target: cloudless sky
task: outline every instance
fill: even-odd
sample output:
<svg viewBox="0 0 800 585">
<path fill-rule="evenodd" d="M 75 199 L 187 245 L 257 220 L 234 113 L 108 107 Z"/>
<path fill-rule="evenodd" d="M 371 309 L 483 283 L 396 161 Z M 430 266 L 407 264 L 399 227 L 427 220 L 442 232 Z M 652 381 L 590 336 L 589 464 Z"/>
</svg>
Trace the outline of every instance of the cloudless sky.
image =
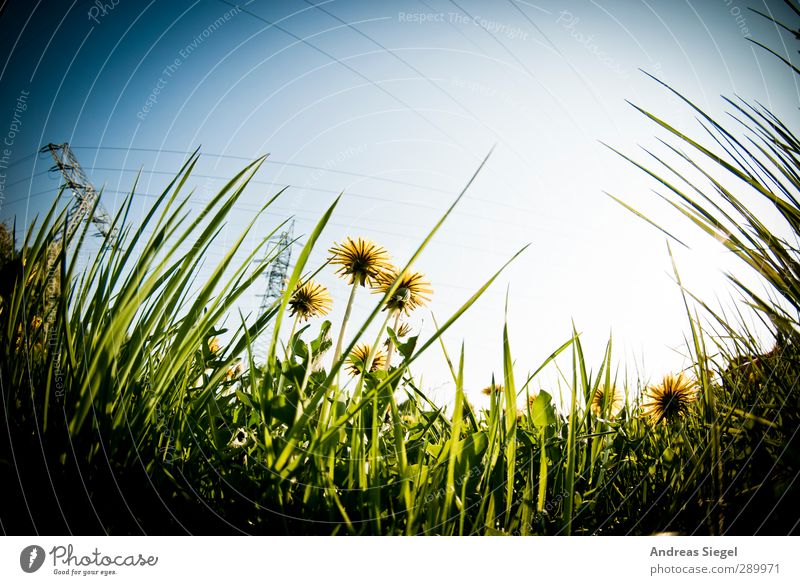
<svg viewBox="0 0 800 585">
<path fill-rule="evenodd" d="M 645 158 L 639 147 L 658 148 L 659 130 L 628 104 L 627 99 L 700 136 L 690 110 L 640 70 L 655 74 L 716 116 L 725 112 L 722 94 L 760 101 L 794 125 L 798 120 L 798 87 L 786 67 L 747 40 L 754 37 L 794 60 L 793 42 L 740 0 L 698 1 L 408 1 L 226 2 L 219 0 L 119 0 L 103 2 L 10 1 L 0 17 L 0 129 L 10 153 L 0 217 L 24 226 L 49 205 L 59 180 L 47 171 L 53 162 L 35 152 L 46 142 L 70 142 L 94 185 L 105 187 L 104 204 L 112 212 L 142 169 L 135 205 L 138 214 L 150 204 L 189 153 L 200 145 L 202 157 L 192 184 L 197 188 L 195 209 L 240 168 L 258 155 L 270 154 L 207 260 L 216 263 L 262 201 L 282 187 L 290 187 L 248 237 L 249 247 L 289 216 L 296 217 L 295 234 L 303 238 L 339 192 L 345 194 L 310 263 L 313 268 L 325 262 L 327 245 L 348 235 L 370 237 L 391 251 L 398 264 L 406 260 L 494 145 L 489 162 L 415 267 L 429 277 L 435 291 L 430 308 L 441 323 L 522 246 L 532 244 L 444 338 L 452 355 L 466 343 L 466 383 L 471 396 L 502 372 L 501 345 L 506 290 L 511 341 L 519 380 L 570 336 L 573 319 L 593 364 L 599 364 L 608 335 L 614 335 L 615 363 L 648 379 L 686 367 L 686 317 L 671 271 L 664 235 L 627 212 L 603 192 L 623 198 L 679 235 L 691 247 L 674 249 L 686 286 L 712 302 L 731 302 L 722 270 L 736 268 L 727 254 L 676 217 L 652 190 L 657 186 L 602 144 Z M 433 348 L 413 369 L 436 399 L 448 401 L 453 391 L 440 350 Z M 348 290 L 328 269 L 320 277 L 336 300 L 331 320 L 338 329 Z M 361 290 L 350 330 L 372 307 L 376 297 Z M 431 313 L 420 309 L 410 320 L 423 337 L 432 334 Z M 788 19 L 783 1 L 753 2 L 752 6 Z M 247 313 L 258 310 L 258 289 L 240 307 Z"/>
</svg>

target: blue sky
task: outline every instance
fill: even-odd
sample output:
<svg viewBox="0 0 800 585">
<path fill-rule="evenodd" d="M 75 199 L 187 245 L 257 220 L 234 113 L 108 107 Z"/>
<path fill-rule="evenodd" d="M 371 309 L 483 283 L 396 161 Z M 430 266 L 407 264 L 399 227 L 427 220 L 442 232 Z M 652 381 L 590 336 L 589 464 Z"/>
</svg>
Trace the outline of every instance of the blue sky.
<svg viewBox="0 0 800 585">
<path fill-rule="evenodd" d="M 747 40 L 752 36 L 789 55 L 777 30 L 740 1 L 677 2 L 423 1 L 224 2 L 219 0 L 132 2 L 42 2 L 12 2 L 1 15 L 0 130 L 14 127 L 0 217 L 24 226 L 47 205 L 59 180 L 46 172 L 51 161 L 33 154 L 45 143 L 70 141 L 95 185 L 105 187 L 104 203 L 111 211 L 142 168 L 137 207 L 147 206 L 189 152 L 200 146 L 203 154 L 195 179 L 198 205 L 251 158 L 271 154 L 208 260 L 217 261 L 261 201 L 285 185 L 290 188 L 250 236 L 253 243 L 286 217 L 295 216 L 297 236 L 308 232 L 339 191 L 345 194 L 323 239 L 326 244 L 350 235 L 371 237 L 389 249 L 400 264 L 409 256 L 494 144 L 490 162 L 418 263 L 436 290 L 430 307 L 441 322 L 523 245 L 532 245 L 445 338 L 453 353 L 466 341 L 467 386 L 475 392 L 501 371 L 502 319 L 507 288 L 512 348 L 521 378 L 569 336 L 573 319 L 594 362 L 599 362 L 606 339 L 613 333 L 616 361 L 651 378 L 684 367 L 685 318 L 662 235 L 604 195 L 605 190 L 625 199 L 682 236 L 692 248 L 675 250 L 685 283 L 702 297 L 727 303 L 729 291 L 721 272 L 734 266 L 726 254 L 682 223 L 653 194 L 654 185 L 600 142 L 637 154 L 639 146 L 657 147 L 657 129 L 625 102 L 630 99 L 685 129 L 698 129 L 691 112 L 639 69 L 653 73 L 716 115 L 725 110 L 720 95 L 737 95 L 764 103 L 792 123 L 798 122 L 798 87 L 785 68 Z M 415 369 L 434 395 L 445 401 L 452 391 L 441 355 L 433 350 Z M 328 272 L 321 277 L 337 302 L 331 320 L 338 326 L 348 290 Z M 420 310 L 411 321 L 425 335 L 431 334 L 431 314 Z M 374 298 L 362 293 L 356 304 L 355 320 L 367 313 Z M 783 2 L 752 3 L 784 17 Z M 325 261 L 325 246 L 312 256 L 312 266 Z M 258 302 L 255 292 L 242 309 L 254 311 Z M 25 95 L 25 112 L 16 106 Z"/>
</svg>

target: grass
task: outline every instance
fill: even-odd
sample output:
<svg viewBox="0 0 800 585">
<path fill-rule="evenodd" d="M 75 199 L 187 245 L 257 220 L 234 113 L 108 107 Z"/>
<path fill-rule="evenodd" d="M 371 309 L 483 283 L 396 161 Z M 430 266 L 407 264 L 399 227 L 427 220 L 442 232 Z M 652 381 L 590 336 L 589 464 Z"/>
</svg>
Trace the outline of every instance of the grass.
<svg viewBox="0 0 800 585">
<path fill-rule="evenodd" d="M 759 316 L 775 335 L 775 347 L 767 351 L 740 311 L 731 317 L 692 296 L 674 273 L 683 296 L 694 366 L 684 374 L 692 388 L 679 396 L 668 393 L 675 378 L 624 390 L 627 400 L 619 412 L 611 408 L 612 389 L 619 383 L 611 339 L 597 364 L 586 356 L 577 329 L 523 381 L 512 347 L 514 323 L 501 323 L 503 376 L 489 386 L 489 408 L 477 410 L 464 394 L 464 369 L 470 347 L 447 348 L 443 335 L 501 275 L 503 265 L 426 339 L 400 332 L 400 314 L 424 304 L 424 280 L 403 281 L 471 184 L 475 174 L 405 264 L 382 281 L 374 308 L 363 323 L 334 329 L 311 299 L 303 310 L 319 332 L 303 324 L 294 292 L 327 266 L 308 266 L 311 251 L 326 243 L 323 233 L 339 202 L 334 200 L 306 239 L 282 295 L 264 314 L 240 318 L 231 332 L 217 329 L 233 306 L 257 284 L 280 250 L 269 246 L 269 234 L 251 250 L 242 250 L 246 233 L 281 193 L 267 200 L 202 282 L 199 267 L 263 159 L 246 166 L 197 213 L 187 211 L 192 194 L 186 192 L 198 155 L 191 156 L 136 226 L 127 221 L 136 185 L 115 216 L 116 241 L 106 240 L 85 269 L 78 268 L 90 223 L 71 234 L 57 197 L 46 216 L 27 227 L 18 250 L 6 228 L 0 236 L 0 376 L 3 421 L 0 460 L 6 482 L 0 520 L 5 533 L 82 533 L 559 535 L 684 533 L 689 534 L 788 534 L 797 532 L 800 402 L 798 397 L 800 273 L 796 239 L 800 225 L 800 142 L 778 118 L 762 106 L 730 101 L 740 129 L 728 130 L 683 98 L 698 114 L 718 153 L 639 107 L 667 136 L 666 149 L 683 167 L 654 154 L 647 164 L 620 153 L 667 189 L 666 197 L 685 218 L 721 242 L 757 273 L 774 298 L 731 278 L 744 297 L 740 310 Z M 452 413 L 430 401 L 410 369 L 420 355 L 440 351 L 452 374 L 456 394 Z M 736 195 L 743 186 L 773 206 L 785 223 L 779 237 Z M 262 364 L 253 356 L 254 341 L 271 328 L 269 350 Z M 533 384 L 546 369 L 558 374 L 561 386 L 543 390 Z M 387 340 L 391 363 L 373 370 L 369 367 Z M 358 370 L 352 392 L 342 385 L 345 363 Z M 707 183 L 693 183 L 676 169 L 693 168 Z M 562 412 L 552 402 L 556 393 L 569 398 Z M 354 347 L 367 343 L 366 357 L 352 358 Z M 365 337 L 373 324 L 380 324 L 377 338 Z M 350 299 L 361 284 L 353 278 Z"/>
<path fill-rule="evenodd" d="M 231 306 L 257 282 L 270 262 L 254 266 L 251 260 L 268 245 L 269 235 L 237 264 L 232 263 L 250 226 L 246 227 L 204 282 L 197 279 L 199 265 L 260 162 L 248 166 L 195 216 L 185 212 L 191 194 L 182 194 L 197 158 L 195 154 L 165 190 L 136 231 L 124 221 L 133 191 L 115 220 L 121 228 L 116 245 L 106 245 L 79 276 L 76 267 L 87 228 L 70 240 L 58 239 L 67 222 L 55 205 L 41 223 L 30 226 L 20 250 L 13 250 L 3 268 L 14 285 L 4 290 L 0 321 L 2 334 L 3 414 L 9 431 L 1 452 L 6 477 L 18 478 L 1 512 L 4 529 L 11 532 L 80 533 L 503 534 L 645 534 L 668 530 L 684 532 L 754 531 L 754 523 L 730 519 L 727 504 L 751 493 L 753 516 L 765 520 L 758 486 L 775 475 L 763 459 L 794 443 L 785 439 L 787 419 L 774 420 L 762 394 L 751 391 L 752 376 L 774 385 L 766 357 L 759 372 L 744 379 L 732 367 L 696 381 L 704 398 L 688 405 L 688 414 L 655 423 L 639 413 L 640 388 L 626 389 L 632 400 L 615 416 L 607 409 L 591 411 L 593 395 L 616 382 L 611 341 L 599 364 L 589 364 L 576 331 L 520 385 L 516 382 L 512 323 L 502 325 L 503 379 L 492 390 L 489 409 L 478 411 L 464 395 L 465 345 L 451 358 L 441 335 L 493 284 L 503 266 L 427 339 L 396 335 L 398 313 L 381 310 L 400 294 L 391 283 L 335 362 L 327 366 L 334 330 L 323 321 L 316 336 L 295 317 L 285 351 L 279 340 L 293 296 L 287 292 L 265 314 L 242 320 L 222 347 L 217 326 Z M 354 393 L 338 386 L 339 370 L 374 320 L 384 321 L 373 349 L 390 337 L 397 353 L 391 366 L 369 371 L 362 357 Z M 427 351 L 440 351 L 451 368 L 457 396 L 451 413 L 429 401 L 409 370 L 416 359 Z M 572 353 L 571 369 L 560 372 L 570 405 L 563 414 L 554 407 L 550 392 L 531 386 L 540 373 Z M 337 204 L 335 200 L 306 240 L 285 289 L 293 291 L 319 269 L 306 264 Z M 252 353 L 253 341 L 272 323 L 274 327 L 266 361 L 258 364 Z M 788 531 L 785 513 L 766 518 L 768 530 Z M 746 476 L 742 489 L 731 492 L 730 473 Z M 696 331 L 697 362 L 711 365 Z M 447 213 L 405 267 L 409 269 Z M 741 460 L 746 450 L 764 453 L 758 459 Z M 794 468 L 780 462 L 785 482 Z M 783 353 L 776 367 L 794 365 Z"/>
</svg>

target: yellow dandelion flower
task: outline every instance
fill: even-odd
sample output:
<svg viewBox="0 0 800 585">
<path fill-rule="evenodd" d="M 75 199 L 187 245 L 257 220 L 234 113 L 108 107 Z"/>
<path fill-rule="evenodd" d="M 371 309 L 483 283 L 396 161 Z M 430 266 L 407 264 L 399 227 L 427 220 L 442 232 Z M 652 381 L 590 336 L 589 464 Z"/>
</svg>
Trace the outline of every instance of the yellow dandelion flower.
<svg viewBox="0 0 800 585">
<path fill-rule="evenodd" d="M 676 375 L 668 374 L 660 384 L 649 387 L 646 391 L 641 409 L 644 416 L 657 423 L 663 421 L 672 421 L 689 413 L 691 407 L 698 397 L 698 389 L 696 384 L 682 373 Z"/>
<path fill-rule="evenodd" d="M 218 338 L 216 337 L 212 337 L 208 342 L 208 348 L 211 353 L 217 353 L 220 349 L 220 343 Z"/>
<path fill-rule="evenodd" d="M 410 324 L 406 323 L 402 323 L 397 329 L 395 333 L 398 339 L 401 339 L 405 337 L 411 332 L 411 328 Z M 387 338 L 384 342 L 384 346 L 388 348 L 392 344 L 391 339 Z"/>
<path fill-rule="evenodd" d="M 411 326 L 408 322 L 404 322 L 397 328 L 396 335 L 399 339 L 407 336 L 411 331 Z"/>
<path fill-rule="evenodd" d="M 243 370 L 241 363 L 236 363 L 236 365 L 228 368 L 226 372 L 226 379 L 230 381 L 240 376 Z"/>
<path fill-rule="evenodd" d="M 612 419 L 618 415 L 624 407 L 625 403 L 625 396 L 624 391 L 612 384 L 608 389 L 606 386 L 599 386 L 593 394 L 590 406 L 593 413 L 598 417 Z"/>
<path fill-rule="evenodd" d="M 307 320 L 312 317 L 325 315 L 330 311 L 332 304 L 332 300 L 330 295 L 328 289 L 312 280 L 309 280 L 297 286 L 288 303 L 291 316 L 298 315 L 301 320 Z"/>
<path fill-rule="evenodd" d="M 480 391 L 487 396 L 491 396 L 493 392 L 499 394 L 504 393 L 504 386 L 501 384 L 491 384 Z"/>
<path fill-rule="evenodd" d="M 368 358 L 372 348 L 369 344 L 359 344 L 353 349 L 348 359 L 348 369 L 352 376 L 356 376 L 360 375 L 363 367 Z M 373 358 L 372 364 L 368 371 L 373 372 L 384 367 L 386 361 L 386 356 L 383 351 L 378 350 Z"/>
<path fill-rule="evenodd" d="M 336 243 L 328 250 L 331 255 L 329 260 L 332 265 L 339 266 L 337 274 L 349 280 L 349 284 L 357 284 L 363 286 L 374 283 L 377 277 L 391 266 L 389 253 L 381 246 L 369 240 L 360 237 L 355 241 L 348 236 L 341 245 Z"/>
<path fill-rule="evenodd" d="M 408 314 L 417 307 L 423 306 L 431 300 L 430 296 L 433 292 L 429 282 L 425 280 L 424 275 L 417 272 L 405 271 L 401 276 L 395 268 L 381 274 L 374 288 L 374 293 L 386 294 L 393 286 L 398 277 L 399 281 L 391 297 L 387 300 L 385 309 L 401 312 Z"/>
</svg>

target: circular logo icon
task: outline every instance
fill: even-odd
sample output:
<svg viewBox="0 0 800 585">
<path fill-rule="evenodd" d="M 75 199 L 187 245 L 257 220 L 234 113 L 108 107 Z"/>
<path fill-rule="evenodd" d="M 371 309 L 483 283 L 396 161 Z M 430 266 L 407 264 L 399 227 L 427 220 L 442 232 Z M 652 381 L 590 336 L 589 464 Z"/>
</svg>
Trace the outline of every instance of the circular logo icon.
<svg viewBox="0 0 800 585">
<path fill-rule="evenodd" d="M 23 549 L 20 555 L 20 565 L 22 570 L 27 573 L 32 573 L 41 568 L 45 560 L 45 552 L 43 548 L 37 545 L 29 545 Z"/>
</svg>

